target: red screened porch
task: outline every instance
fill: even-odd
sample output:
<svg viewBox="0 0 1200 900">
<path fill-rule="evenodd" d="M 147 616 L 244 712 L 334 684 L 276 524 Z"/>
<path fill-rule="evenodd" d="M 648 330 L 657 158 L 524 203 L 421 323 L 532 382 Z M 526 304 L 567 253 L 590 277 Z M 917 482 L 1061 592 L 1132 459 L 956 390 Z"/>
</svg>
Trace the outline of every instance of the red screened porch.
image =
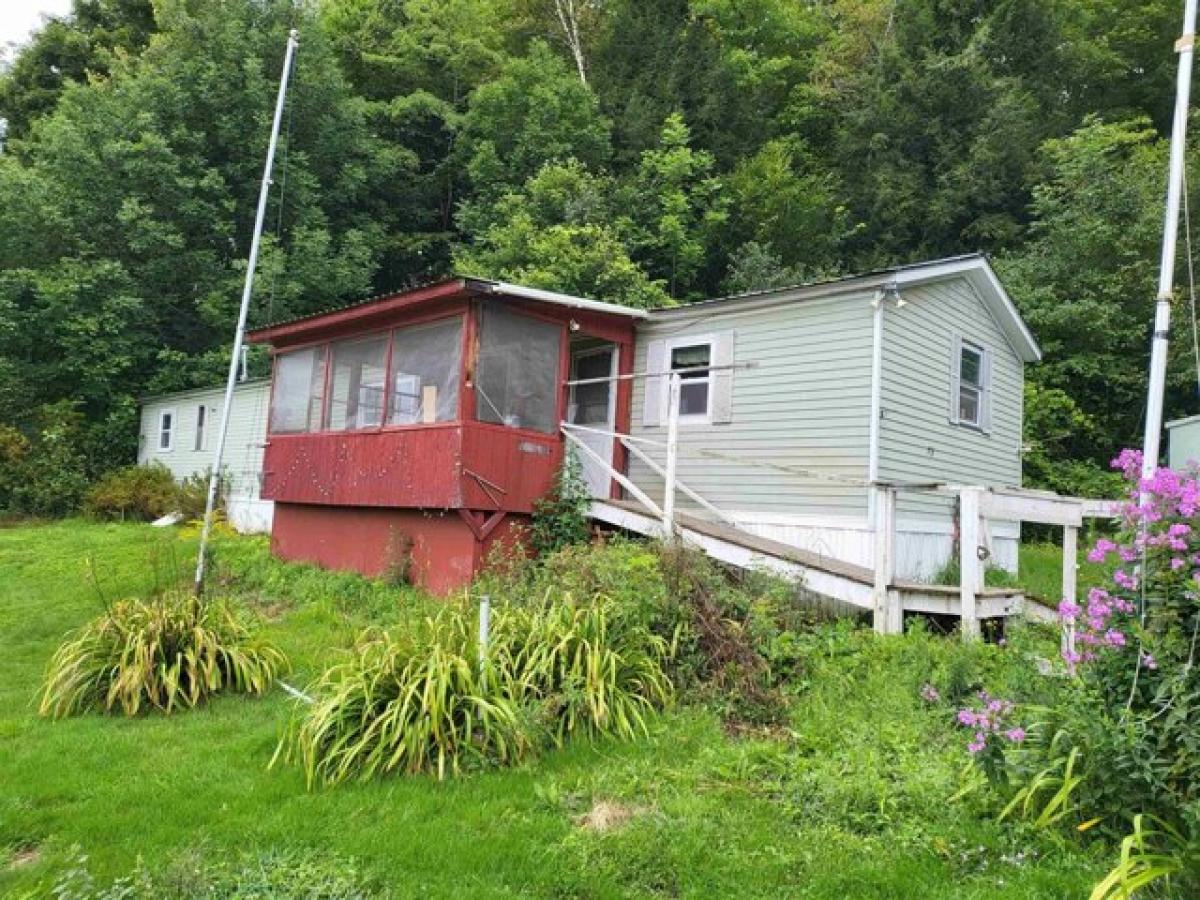
<svg viewBox="0 0 1200 900">
<path fill-rule="evenodd" d="M 534 503 L 551 486 L 565 447 L 560 425 L 565 419 L 601 430 L 629 431 L 632 382 L 626 379 L 603 383 L 596 378 L 632 373 L 635 323 L 646 314 L 638 310 L 535 289 L 472 278 L 455 278 L 416 289 L 378 297 L 354 306 L 259 328 L 248 336 L 252 342 L 269 344 L 273 355 L 271 404 L 261 496 L 275 501 L 272 548 L 277 557 L 376 575 L 403 570 L 417 584 L 442 594 L 468 583 L 497 542 L 520 542 Z M 624 447 L 610 440 L 600 448 L 618 470 L 625 469 Z M 592 472 L 587 473 L 594 493 L 610 494 L 615 487 Z M 593 382 L 570 389 L 567 381 L 581 378 Z"/>
</svg>

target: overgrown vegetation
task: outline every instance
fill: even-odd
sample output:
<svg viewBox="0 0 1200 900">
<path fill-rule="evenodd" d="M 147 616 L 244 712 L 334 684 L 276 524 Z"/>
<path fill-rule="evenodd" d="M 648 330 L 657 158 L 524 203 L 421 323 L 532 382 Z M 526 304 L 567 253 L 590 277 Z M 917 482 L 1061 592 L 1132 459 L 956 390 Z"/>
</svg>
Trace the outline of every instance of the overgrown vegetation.
<svg viewBox="0 0 1200 900">
<path fill-rule="evenodd" d="M 954 708 L 984 686 L 1003 696 L 1030 696 L 1040 680 L 1032 661 L 1056 653 L 1056 637 L 1036 631 L 1010 631 L 1007 646 L 968 646 L 919 632 L 883 640 L 849 622 L 823 623 L 795 613 L 760 582 L 716 581 L 723 617 L 753 639 L 784 699 L 769 729 L 726 728 L 721 692 L 705 687 L 690 626 L 682 629 L 669 671 L 678 701 L 646 718 L 647 734 L 634 740 L 567 740 L 516 767 L 492 767 L 446 784 L 417 776 L 308 792 L 300 769 L 265 766 L 294 706 L 283 690 L 254 701 L 217 696 L 196 716 L 78 716 L 51 723 L 36 714 L 39 677 L 63 632 L 84 624 L 95 611 L 94 589 L 68 573 L 90 555 L 107 596 L 145 596 L 156 586 L 150 559 L 188 553 L 188 533 L 121 523 L 75 522 L 0 530 L 0 770 L 0 894 L 47 896 L 77 868 L 83 851 L 93 896 L 118 888 L 121 879 L 147 878 L 165 897 L 178 886 L 237 883 L 279 897 L 290 869 L 319 885 L 349 883 L 398 896 L 756 896 L 986 898 L 1075 896 L 1103 875 L 1093 853 L 1026 824 L 994 821 L 995 804 L 982 790 L 961 794 L 964 752 Z M 274 561 L 262 539 L 220 538 L 216 556 L 220 590 L 262 614 L 264 635 L 288 655 L 303 681 L 354 657 L 363 627 L 413 628 L 441 606 L 411 588 Z M 623 616 L 664 636 L 691 619 L 685 603 L 674 603 L 672 568 L 652 546 L 615 541 L 600 547 L 567 549 L 512 575 L 511 589 L 488 584 L 499 604 L 536 606 L 548 584 L 582 598 L 596 585 L 614 600 L 610 631 Z M 933 704 L 920 695 L 927 682 L 943 697 Z"/>
<path fill-rule="evenodd" d="M 202 601 L 182 590 L 169 590 L 151 598 L 121 599 L 107 605 L 103 614 L 80 629 L 55 652 L 47 671 L 39 708 L 40 714 L 58 718 L 96 709 L 133 716 L 149 708 L 166 713 L 193 707 L 221 691 L 262 695 L 288 663 L 282 652 L 250 631 L 244 615 L 229 599 L 206 597 Z"/>
<path fill-rule="evenodd" d="M 583 479 L 581 465 L 571 444 L 567 442 L 562 464 L 549 491 L 534 504 L 529 533 L 530 543 L 536 555 L 545 555 L 565 547 L 587 542 L 590 532 L 587 512 L 590 501 L 590 492 Z"/>
<path fill-rule="evenodd" d="M 419 624 L 365 633 L 350 659 L 330 669 L 308 688 L 316 702 L 300 707 L 276 754 L 300 761 L 310 786 L 397 772 L 446 774 L 518 761 L 548 745 L 561 745 L 572 736 L 633 738 L 647 734 L 647 714 L 669 702 L 673 690 L 664 668 L 672 648 L 643 625 L 622 616 L 612 599 L 602 596 L 580 600 L 555 591 L 536 603 L 497 603 L 485 655 L 478 643 L 473 609 L 463 601 L 450 603 Z"/>
<path fill-rule="evenodd" d="M 208 484 L 208 474 L 194 474 L 178 484 L 169 469 L 160 463 L 146 465 L 133 465 L 108 472 L 89 488 L 84 498 L 83 509 L 85 513 L 96 518 L 150 521 L 169 513 L 178 512 L 184 520 L 202 517 L 205 509 Z"/>
<path fill-rule="evenodd" d="M 1192 897 L 1200 887 L 1200 826 L 1197 819 L 1200 761 L 1194 737 L 1200 724 L 1195 665 L 1200 622 L 1196 591 L 1197 541 L 1195 527 L 1200 505 L 1200 485 L 1194 476 L 1160 468 L 1152 478 L 1141 479 L 1141 454 L 1126 450 L 1114 462 L 1130 483 L 1119 535 L 1098 538 L 1087 557 L 1094 568 L 1104 569 L 1105 577 L 1087 590 L 1085 601 L 1064 600 L 1058 610 L 1075 635 L 1057 663 L 1042 661 L 1041 672 L 1012 694 L 988 697 L 958 711 L 958 720 L 974 734 L 969 745 L 1000 802 L 999 817 L 1117 847 L 1111 872 L 1094 887 L 1094 898 L 1124 897 L 1150 887 Z"/>
</svg>

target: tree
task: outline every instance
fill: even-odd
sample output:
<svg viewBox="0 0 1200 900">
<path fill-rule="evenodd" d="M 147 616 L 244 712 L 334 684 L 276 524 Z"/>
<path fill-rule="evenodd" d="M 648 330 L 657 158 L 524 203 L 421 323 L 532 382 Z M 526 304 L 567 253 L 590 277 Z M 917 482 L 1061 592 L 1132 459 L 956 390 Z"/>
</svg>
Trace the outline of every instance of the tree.
<svg viewBox="0 0 1200 900">
<path fill-rule="evenodd" d="M 546 163 L 574 159 L 590 167 L 599 167 L 608 161 L 611 151 L 608 121 L 601 116 L 595 96 L 542 41 L 534 41 L 527 56 L 509 61 L 495 80 L 477 88 L 471 97 L 461 132 L 459 149 L 475 196 L 485 202 L 509 189 L 517 188 Z"/>
<path fill-rule="evenodd" d="M 614 187 L 608 178 L 592 174 L 580 163 L 574 160 L 559 164 L 548 164 L 519 190 L 506 193 L 486 214 L 477 210 L 468 219 L 473 241 L 456 255 L 457 270 L 562 291 L 591 298 L 643 308 L 670 304 L 670 299 L 660 282 L 653 281 L 629 256 L 621 229 L 622 220 L 613 214 Z"/>
<path fill-rule="evenodd" d="M 20 139 L 27 135 L 34 121 L 52 110 L 68 85 L 85 83 L 89 75 L 103 77 L 109 74 L 115 61 L 123 56 L 138 53 L 145 47 L 155 30 L 152 0 L 74 0 L 71 14 L 61 18 L 52 18 L 33 37 L 17 56 L 11 69 L 0 76 L 0 119 L 6 120 L 7 139 Z"/>
<path fill-rule="evenodd" d="M 706 250 L 713 245 L 727 217 L 725 194 L 720 180 L 713 176 L 714 160 L 710 153 L 690 148 L 690 132 L 681 115 L 672 113 L 665 121 L 658 146 L 644 152 L 626 190 L 627 200 L 634 226 L 632 241 L 636 256 L 652 277 L 664 281 L 672 298 L 684 297 L 699 286 L 696 280 L 705 261 Z"/>
<path fill-rule="evenodd" d="M 1030 439 L 1058 460 L 1083 460 L 1103 469 L 1119 447 L 1139 445 L 1147 385 L 1149 334 L 1155 295 L 1167 147 L 1145 118 L 1109 124 L 1094 118 L 1070 136 L 1048 142 L 1043 152 L 1044 176 L 1034 189 L 1032 240 L 1025 248 L 998 261 L 999 270 L 1045 352 L 1045 360 L 1027 372 L 1035 391 L 1029 417 Z M 1190 358 L 1190 324 L 1182 308 L 1175 317 L 1167 401 L 1167 414 L 1186 412 L 1195 391 L 1195 364 Z M 1062 410 L 1065 396 L 1071 407 L 1054 415 L 1053 421 L 1073 423 L 1055 436 L 1040 432 L 1041 423 L 1051 421 L 1040 405 L 1049 400 Z"/>
</svg>

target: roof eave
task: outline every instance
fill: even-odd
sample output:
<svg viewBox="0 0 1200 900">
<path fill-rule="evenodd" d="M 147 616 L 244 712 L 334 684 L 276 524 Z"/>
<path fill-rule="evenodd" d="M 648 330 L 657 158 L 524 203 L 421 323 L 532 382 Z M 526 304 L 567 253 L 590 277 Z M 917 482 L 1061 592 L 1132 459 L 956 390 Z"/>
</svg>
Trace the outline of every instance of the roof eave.
<svg viewBox="0 0 1200 900">
<path fill-rule="evenodd" d="M 895 283 L 899 286 L 930 282 L 960 274 L 966 275 L 979 293 L 982 300 L 991 311 L 1014 349 L 1024 362 L 1031 363 L 1040 362 L 1043 357 L 1042 351 L 986 257 L 980 255 L 975 257 L 932 264 L 928 267 L 896 272 Z"/>
<path fill-rule="evenodd" d="M 627 318 L 644 319 L 649 315 L 646 310 L 614 304 L 537 288 L 480 278 L 466 277 L 468 284 L 481 292 L 494 295 L 505 295 L 582 310 Z"/>
</svg>

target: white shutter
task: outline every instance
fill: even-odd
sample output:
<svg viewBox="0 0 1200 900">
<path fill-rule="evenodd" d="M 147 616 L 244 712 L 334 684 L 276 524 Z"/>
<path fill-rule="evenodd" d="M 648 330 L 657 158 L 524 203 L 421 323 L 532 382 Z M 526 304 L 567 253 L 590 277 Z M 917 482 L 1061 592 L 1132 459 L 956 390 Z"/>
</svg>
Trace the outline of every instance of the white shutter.
<svg viewBox="0 0 1200 900">
<path fill-rule="evenodd" d="M 657 427 L 664 424 L 665 404 L 665 378 L 657 376 L 665 370 L 666 366 L 665 340 L 655 340 L 648 343 L 646 363 L 647 376 L 644 381 L 643 427 Z"/>
<path fill-rule="evenodd" d="M 990 432 L 991 428 L 992 394 L 992 368 L 993 352 L 989 349 L 985 349 L 982 354 L 981 367 L 981 397 L 980 426 L 983 431 Z"/>
<path fill-rule="evenodd" d="M 949 381 L 950 386 L 949 407 L 949 421 L 953 424 L 959 424 L 960 371 L 963 340 L 961 334 L 952 334 L 950 345 L 950 358 Z"/>
<path fill-rule="evenodd" d="M 710 400 L 711 420 L 713 424 L 726 424 L 732 422 L 732 401 L 734 372 L 731 368 L 711 372 L 710 384 L 711 396 Z M 735 357 L 735 332 L 730 331 L 715 335 L 713 340 L 710 365 L 716 367 L 733 365 Z"/>
</svg>

